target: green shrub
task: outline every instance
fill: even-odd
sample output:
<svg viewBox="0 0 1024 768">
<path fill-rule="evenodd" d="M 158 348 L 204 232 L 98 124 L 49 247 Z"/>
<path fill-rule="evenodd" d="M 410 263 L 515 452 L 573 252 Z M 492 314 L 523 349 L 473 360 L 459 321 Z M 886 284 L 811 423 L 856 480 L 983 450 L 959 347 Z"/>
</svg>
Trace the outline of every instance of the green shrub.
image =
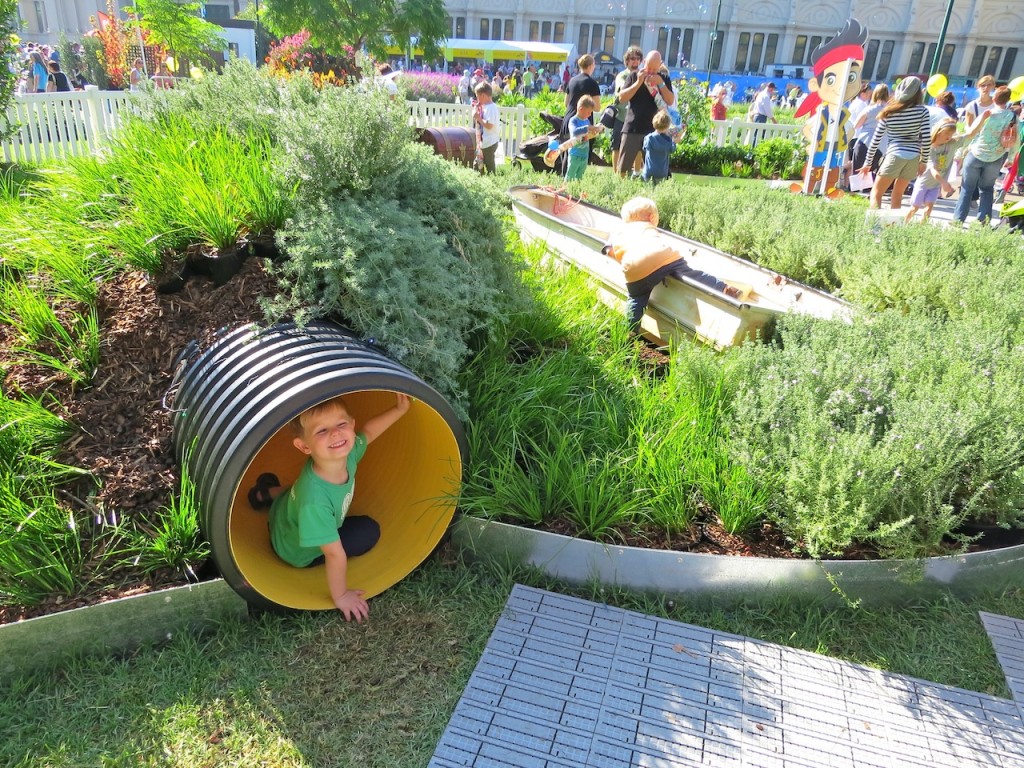
<svg viewBox="0 0 1024 768">
<path fill-rule="evenodd" d="M 799 142 L 782 137 L 775 137 L 758 142 L 753 151 L 755 165 L 759 176 L 766 179 L 781 178 L 798 178 L 806 156 L 802 146 Z M 797 172 L 794 176 L 793 172 L 794 168 Z"/>
<path fill-rule="evenodd" d="M 277 155 L 277 169 L 288 189 L 296 189 L 299 200 L 310 201 L 345 193 L 368 190 L 375 181 L 397 170 L 403 156 L 403 148 L 412 138 L 405 102 L 390 98 L 385 90 L 376 88 L 366 92 L 353 88 L 325 88 L 314 105 L 284 109 L 280 115 L 278 140 L 283 150 Z"/>
<path fill-rule="evenodd" d="M 474 343 L 481 343 L 489 328 L 504 317 L 515 300 L 514 266 L 505 259 L 500 218 L 501 202 L 496 193 L 478 181 L 478 175 L 445 162 L 420 145 L 408 145 L 393 160 L 394 172 L 374 181 L 370 190 L 311 201 L 297 208 L 295 216 L 279 234 L 279 241 L 289 258 L 280 268 L 283 293 L 272 309 L 275 316 L 293 312 L 300 322 L 323 316 L 341 317 L 362 335 L 375 338 L 393 358 L 406 365 L 462 406 L 463 394 L 456 378 Z"/>
<path fill-rule="evenodd" d="M 711 126 L 709 101 L 705 95 L 704 84 L 699 82 L 695 79 L 680 79 L 673 82 L 676 98 L 675 106 L 679 110 L 682 120 L 687 127 L 687 139 L 692 143 L 703 142 L 710 133 Z"/>
<path fill-rule="evenodd" d="M 504 94 L 498 102 L 503 106 L 515 106 L 520 103 L 526 104 L 527 112 L 527 136 L 531 137 L 549 133 L 553 129 L 547 121 L 540 117 L 540 112 L 546 112 L 553 115 L 561 116 L 565 115 L 565 94 L 545 88 L 536 95 L 528 99 L 518 95 Z"/>
<path fill-rule="evenodd" d="M 722 166 L 727 164 L 731 166 L 736 162 L 747 163 L 753 159 L 749 148 L 742 145 L 729 145 L 718 147 L 711 144 L 705 144 L 692 141 L 688 132 L 687 138 L 678 145 L 672 155 L 671 162 L 675 170 L 702 175 L 712 175 L 716 176 L 720 174 Z"/>
<path fill-rule="evenodd" d="M 965 326 L 945 324 L 923 317 L 886 312 L 865 323 L 817 322 L 805 317 L 788 316 L 780 322 L 779 345 L 747 345 L 729 355 L 738 377 L 729 426 L 731 454 L 756 480 L 772 489 L 771 515 L 803 549 L 815 556 L 838 556 L 855 543 L 871 543 L 885 556 L 913 557 L 941 552 L 943 541 L 964 518 L 1020 525 L 1024 516 L 1024 420 L 1012 388 L 1002 384 L 1024 375 L 1022 358 L 1005 345 L 1000 335 L 975 322 Z"/>
</svg>

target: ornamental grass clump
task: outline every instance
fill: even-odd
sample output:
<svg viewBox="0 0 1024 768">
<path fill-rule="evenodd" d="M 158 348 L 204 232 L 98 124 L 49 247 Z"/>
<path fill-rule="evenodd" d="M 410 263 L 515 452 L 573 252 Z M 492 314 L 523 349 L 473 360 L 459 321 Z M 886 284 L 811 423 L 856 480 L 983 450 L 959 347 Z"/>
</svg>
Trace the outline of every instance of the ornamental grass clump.
<svg viewBox="0 0 1024 768">
<path fill-rule="evenodd" d="M 731 532 L 741 532 L 764 516 L 765 500 L 742 466 L 730 466 L 723 428 L 731 384 L 710 350 L 698 347 L 678 349 L 665 377 L 656 376 L 629 338 L 621 314 L 596 301 L 593 289 L 579 272 L 557 272 L 535 248 L 526 255 L 532 267 L 530 282 L 537 295 L 537 306 L 513 318 L 469 364 L 463 377 L 470 394 L 470 461 L 460 501 L 461 508 L 480 516 L 534 526 L 546 525 L 599 541 L 686 533 L 699 514 L 705 513 Z"/>
<path fill-rule="evenodd" d="M 315 90 L 307 78 L 298 77 L 284 81 L 277 77 L 266 67 L 258 68 L 245 58 L 230 58 L 220 74 L 177 82 L 174 89 L 148 89 L 138 94 L 135 101 L 141 120 L 158 123 L 173 115 L 190 117 L 194 122 L 220 127 L 236 136 L 252 135 L 274 137 L 278 132 L 277 125 L 281 110 L 287 105 L 301 99 L 308 101 L 315 100 Z"/>
</svg>

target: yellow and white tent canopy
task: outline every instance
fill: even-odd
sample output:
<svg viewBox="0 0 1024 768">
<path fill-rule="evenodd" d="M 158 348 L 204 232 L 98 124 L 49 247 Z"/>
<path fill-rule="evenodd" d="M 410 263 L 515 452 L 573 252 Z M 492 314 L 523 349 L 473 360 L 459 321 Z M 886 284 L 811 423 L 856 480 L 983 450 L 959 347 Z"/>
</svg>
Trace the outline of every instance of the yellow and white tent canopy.
<svg viewBox="0 0 1024 768">
<path fill-rule="evenodd" d="M 471 39 L 448 39 L 443 48 L 445 60 L 452 61 L 458 58 L 482 59 L 486 62 L 510 60 L 515 61 L 566 62 L 574 49 L 574 45 L 540 42 Z M 405 52 L 395 46 L 387 48 L 388 54 L 401 55 Z M 413 49 L 413 55 L 422 55 L 422 49 Z"/>
</svg>

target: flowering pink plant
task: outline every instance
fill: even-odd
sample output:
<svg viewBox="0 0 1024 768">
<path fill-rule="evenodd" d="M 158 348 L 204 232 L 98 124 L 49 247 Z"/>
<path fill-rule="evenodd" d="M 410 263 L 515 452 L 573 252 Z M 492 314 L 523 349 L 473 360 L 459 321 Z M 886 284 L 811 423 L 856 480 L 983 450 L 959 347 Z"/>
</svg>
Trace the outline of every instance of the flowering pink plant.
<svg viewBox="0 0 1024 768">
<path fill-rule="evenodd" d="M 298 33 L 284 38 L 276 44 L 272 45 L 266 60 L 272 71 L 277 72 L 281 71 L 288 72 L 309 68 L 313 61 L 314 55 L 309 43 L 310 34 L 307 30 L 303 30 Z"/>
<path fill-rule="evenodd" d="M 442 73 L 416 72 L 403 71 L 397 82 L 405 92 L 407 99 L 412 100 L 425 99 L 430 102 L 454 103 L 456 99 L 457 85 L 459 78 L 454 75 Z"/>
<path fill-rule="evenodd" d="M 303 30 L 298 33 L 284 38 L 272 46 L 266 60 L 267 65 L 274 74 L 281 77 L 288 77 L 292 72 L 303 71 L 311 73 L 317 87 L 328 85 L 346 85 L 358 71 L 355 62 L 355 51 L 351 46 L 345 45 L 341 55 L 328 55 L 310 45 L 310 32 Z"/>
</svg>

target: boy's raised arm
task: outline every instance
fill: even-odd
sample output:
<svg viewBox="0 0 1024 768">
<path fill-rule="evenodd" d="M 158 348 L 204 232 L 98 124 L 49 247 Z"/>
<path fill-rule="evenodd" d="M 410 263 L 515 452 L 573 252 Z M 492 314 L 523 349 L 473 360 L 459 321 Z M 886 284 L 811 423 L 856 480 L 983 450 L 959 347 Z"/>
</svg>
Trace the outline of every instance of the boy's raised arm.
<svg viewBox="0 0 1024 768">
<path fill-rule="evenodd" d="M 410 400 L 408 396 L 402 393 L 396 393 L 397 401 L 394 407 L 370 419 L 363 425 L 362 432 L 366 438 L 367 444 L 371 443 L 407 412 L 410 407 Z"/>
</svg>

